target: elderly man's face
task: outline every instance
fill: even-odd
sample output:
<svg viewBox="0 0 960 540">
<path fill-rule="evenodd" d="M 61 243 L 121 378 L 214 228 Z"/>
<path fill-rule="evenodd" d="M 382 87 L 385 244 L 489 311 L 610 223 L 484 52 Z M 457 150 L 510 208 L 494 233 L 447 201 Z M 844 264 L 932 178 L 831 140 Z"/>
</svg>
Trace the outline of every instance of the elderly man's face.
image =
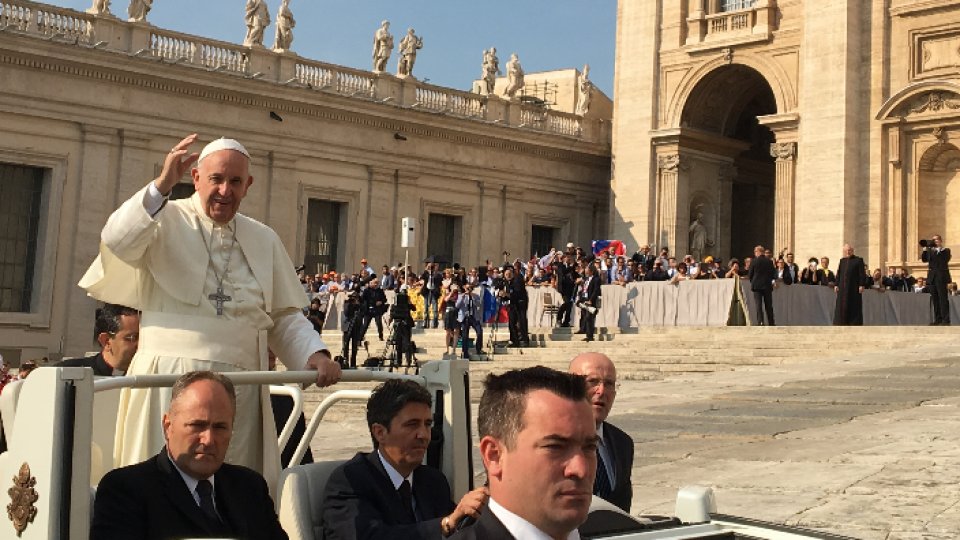
<svg viewBox="0 0 960 540">
<path fill-rule="evenodd" d="M 169 454 L 183 472 L 197 479 L 204 479 L 213 475 L 223 463 L 232 434 L 234 414 L 234 408 L 227 392 L 219 382 L 208 380 L 200 380 L 187 387 L 163 417 L 163 428 Z"/>
<path fill-rule="evenodd" d="M 613 406 L 616 396 L 617 375 L 615 366 L 606 355 L 599 353 L 584 353 L 577 356 L 571 363 L 568 372 L 579 375 L 583 375 L 586 379 L 588 394 L 593 411 L 595 421 L 597 425 L 606 420 Z"/>
<path fill-rule="evenodd" d="M 220 150 L 205 157 L 192 172 L 195 189 L 199 195 L 201 204 L 207 216 L 219 223 L 226 223 L 233 219 L 238 211 L 240 204 L 253 180 L 249 173 L 249 159 L 240 152 L 233 150 Z"/>
<path fill-rule="evenodd" d="M 371 429 L 373 437 L 377 440 L 379 450 L 390 463 L 402 474 L 406 476 L 422 463 L 425 454 L 431 438 L 431 428 L 433 424 L 431 409 L 427 404 L 411 402 L 405 405 L 392 419 L 389 426 L 374 423 Z"/>
<path fill-rule="evenodd" d="M 488 436 L 481 441 L 481 450 L 491 483 L 491 495 L 502 505 L 553 537 L 563 537 L 585 521 L 591 500 L 597 461 L 598 440 L 593 414 L 587 401 L 571 401 L 546 390 L 535 390 L 527 395 L 522 427 L 510 449 L 504 442 Z"/>
</svg>

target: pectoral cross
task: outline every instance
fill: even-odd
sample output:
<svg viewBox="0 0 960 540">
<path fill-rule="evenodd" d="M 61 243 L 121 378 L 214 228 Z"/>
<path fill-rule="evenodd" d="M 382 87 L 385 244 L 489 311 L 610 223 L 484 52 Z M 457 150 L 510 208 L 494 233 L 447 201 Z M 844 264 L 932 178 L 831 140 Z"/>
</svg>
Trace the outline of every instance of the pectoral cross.
<svg viewBox="0 0 960 540">
<path fill-rule="evenodd" d="M 232 300 L 232 296 L 225 295 L 223 290 L 222 285 L 218 287 L 216 293 L 208 294 L 208 298 L 216 303 L 216 309 L 218 317 L 223 315 L 223 303 Z"/>
</svg>

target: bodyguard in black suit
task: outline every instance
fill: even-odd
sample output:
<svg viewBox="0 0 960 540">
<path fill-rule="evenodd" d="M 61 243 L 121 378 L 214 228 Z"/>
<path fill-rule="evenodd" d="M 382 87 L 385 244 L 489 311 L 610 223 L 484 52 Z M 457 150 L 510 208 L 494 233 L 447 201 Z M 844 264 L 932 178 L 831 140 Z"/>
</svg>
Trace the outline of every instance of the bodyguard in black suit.
<svg viewBox="0 0 960 540">
<path fill-rule="evenodd" d="M 522 341 L 529 346 L 529 339 L 527 315 L 528 303 L 528 295 L 523 277 L 513 268 L 506 268 L 504 272 L 504 278 L 506 282 L 507 294 L 510 301 L 508 309 L 510 341 L 513 346 L 520 346 Z"/>
<path fill-rule="evenodd" d="M 582 353 L 573 359 L 569 367 L 570 373 L 584 376 L 586 380 L 588 397 L 591 402 L 598 433 L 601 439 L 598 454 L 597 470 L 593 493 L 629 513 L 632 502 L 632 488 L 631 477 L 634 454 L 634 443 L 631 437 L 620 429 L 606 421 L 614 403 L 617 391 L 617 380 L 616 369 L 610 358 L 601 353 Z"/>
<path fill-rule="evenodd" d="M 113 470 L 103 477 L 97 489 L 90 540 L 126 540 L 130 539 L 163 540 L 174 538 L 223 538 L 283 540 L 288 538 L 279 523 L 265 482 L 259 474 L 247 468 L 223 463 L 232 432 L 236 398 L 232 383 L 223 375 L 207 371 L 185 373 L 173 387 L 170 409 L 163 419 L 163 428 L 167 444 L 158 455 L 138 464 Z"/>
<path fill-rule="evenodd" d="M 581 304 L 595 308 L 599 308 L 601 292 L 601 283 L 595 267 L 591 263 L 585 267 L 585 274 L 579 287 L 578 300 Z M 594 341 L 595 328 L 596 310 L 582 309 L 581 310 L 581 325 L 586 336 L 585 341 Z"/>
<path fill-rule="evenodd" d="M 757 310 L 756 316 L 758 325 L 764 325 L 763 315 L 766 311 L 767 323 L 771 326 L 775 326 L 772 298 L 773 282 L 776 278 L 776 269 L 771 259 L 765 256 L 763 246 L 757 245 L 754 250 L 754 258 L 749 269 L 748 276 L 754 296 Z"/>
<path fill-rule="evenodd" d="M 487 376 L 478 414 L 479 448 L 488 477 L 490 497 L 477 522 L 451 536 L 456 540 L 499 540 L 539 538 L 567 538 L 586 520 L 593 496 L 591 492 L 597 463 L 597 435 L 593 416 L 587 397 L 584 377 L 537 366 Z"/>
<path fill-rule="evenodd" d="M 571 261 L 570 255 L 564 254 L 561 263 L 558 264 L 556 271 L 558 292 L 562 298 L 562 302 L 558 314 L 558 319 L 560 327 L 570 327 L 571 323 L 573 306 L 575 301 L 576 287 L 576 281 L 578 277 L 575 266 Z"/>
<path fill-rule="evenodd" d="M 66 359 L 54 365 L 58 367 L 92 367 L 95 376 L 112 376 L 116 373 L 125 372 L 138 348 L 140 320 L 140 315 L 138 311 L 128 307 L 115 304 L 107 304 L 102 308 L 97 309 L 94 332 L 94 341 L 102 351 L 96 355 L 84 358 Z"/>
<path fill-rule="evenodd" d="M 922 254 L 922 261 L 928 263 L 927 282 L 927 287 L 930 292 L 934 313 L 933 325 L 951 325 L 950 312 L 947 291 L 947 284 L 952 281 L 948 265 L 951 258 L 951 253 L 949 248 L 944 247 L 941 235 L 935 235 L 932 240 L 933 245 L 927 245 Z"/>
<path fill-rule="evenodd" d="M 323 536 L 326 540 L 389 539 L 439 539 L 450 534 L 458 522 L 466 516 L 476 517 L 486 498 L 485 487 L 467 493 L 457 506 L 453 503 L 448 482 L 440 471 L 422 464 L 431 436 L 432 421 L 431 396 L 427 390 L 413 381 L 390 380 L 375 388 L 367 404 L 367 420 L 375 448 L 372 453 L 360 453 L 333 471 L 325 487 L 322 505 Z"/>
</svg>

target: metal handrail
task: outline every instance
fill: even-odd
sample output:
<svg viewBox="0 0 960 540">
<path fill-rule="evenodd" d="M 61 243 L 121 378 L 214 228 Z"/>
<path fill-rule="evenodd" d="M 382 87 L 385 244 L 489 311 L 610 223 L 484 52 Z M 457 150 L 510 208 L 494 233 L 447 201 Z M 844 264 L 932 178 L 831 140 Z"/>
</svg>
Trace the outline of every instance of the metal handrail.
<svg viewBox="0 0 960 540">
<path fill-rule="evenodd" d="M 285 395 L 290 397 L 293 401 L 293 407 L 290 414 L 286 420 L 283 428 L 278 436 L 278 449 L 282 452 L 291 436 L 298 420 L 303 411 L 303 400 L 302 391 L 297 388 L 284 385 L 270 385 L 270 395 Z"/>
<path fill-rule="evenodd" d="M 235 385 L 278 384 L 298 383 L 304 385 L 309 385 L 315 382 L 317 376 L 315 371 L 291 371 L 277 372 L 263 371 L 223 372 Z M 132 375 L 98 379 L 94 381 L 94 392 L 98 392 L 124 388 L 148 388 L 171 387 L 182 374 L 152 374 L 150 375 Z M 410 375 L 381 371 L 359 370 L 343 371 L 340 382 L 380 382 L 395 379 L 411 380 L 426 386 L 426 379 L 418 375 Z"/>
<path fill-rule="evenodd" d="M 340 401 L 367 401 L 372 393 L 368 390 L 341 390 L 333 393 L 326 397 L 318 406 L 305 431 L 290 461 L 290 464 L 300 464 L 309 445 L 315 434 L 320 422 L 328 410 L 335 404 Z"/>
</svg>

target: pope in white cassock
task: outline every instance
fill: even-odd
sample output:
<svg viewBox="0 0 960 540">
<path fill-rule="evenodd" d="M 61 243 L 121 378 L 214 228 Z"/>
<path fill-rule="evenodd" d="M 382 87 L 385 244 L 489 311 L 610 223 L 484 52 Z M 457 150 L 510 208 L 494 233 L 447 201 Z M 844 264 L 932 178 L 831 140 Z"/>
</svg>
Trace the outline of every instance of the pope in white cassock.
<svg viewBox="0 0 960 540">
<path fill-rule="evenodd" d="M 198 138 L 194 133 L 183 140 L 167 155 L 161 175 L 131 197 L 111 215 L 102 231 L 100 253 L 80 282 L 89 295 L 101 301 L 130 306 L 142 311 L 139 348 L 126 374 L 183 373 L 194 370 L 232 371 L 267 370 L 269 346 L 290 370 L 317 369 L 317 384 L 324 387 L 339 380 L 341 370 L 301 310 L 306 300 L 293 265 L 276 233 L 265 225 L 236 212 L 254 178 L 249 173 L 249 154 L 239 142 L 229 139 L 217 139 L 197 154 L 188 149 Z M 278 447 L 267 387 L 238 386 L 236 418 L 226 461 L 261 471 L 271 487 L 279 471 Z M 170 400 L 170 389 L 125 389 L 121 393 L 114 453 L 114 467 L 138 463 L 156 454 L 164 444 L 161 418 Z M 166 201 L 173 187 L 194 162 L 191 172 L 196 192 L 190 199 Z"/>
</svg>

